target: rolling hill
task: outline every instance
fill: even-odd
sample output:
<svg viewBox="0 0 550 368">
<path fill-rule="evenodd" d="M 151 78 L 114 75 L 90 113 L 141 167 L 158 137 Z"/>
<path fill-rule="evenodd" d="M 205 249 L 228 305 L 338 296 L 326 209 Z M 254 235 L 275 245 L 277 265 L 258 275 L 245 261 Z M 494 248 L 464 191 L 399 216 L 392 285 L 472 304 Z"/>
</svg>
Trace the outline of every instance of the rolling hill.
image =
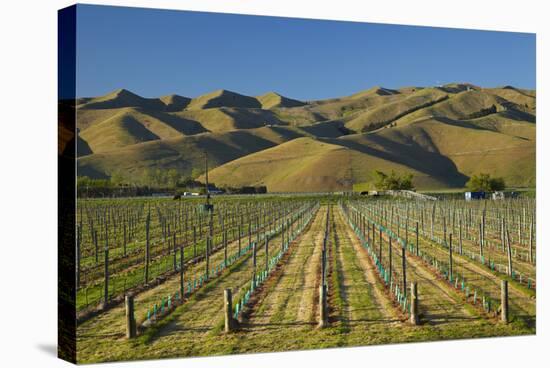
<svg viewBox="0 0 550 368">
<path fill-rule="evenodd" d="M 270 92 L 263 95 L 257 97 L 257 99 L 261 104 L 262 109 L 269 109 L 278 107 L 279 108 L 283 107 L 284 108 L 297 107 L 306 105 L 305 103 L 300 101 L 288 98 L 280 95 L 275 92 Z"/>
<path fill-rule="evenodd" d="M 374 170 L 413 173 L 415 186 L 420 189 L 462 188 L 471 175 L 482 172 L 503 177 L 509 186 L 535 186 L 536 116 L 536 92 L 509 86 L 485 88 L 466 83 L 453 83 L 441 86 L 427 87 L 412 86 L 395 89 L 375 87 L 343 97 L 303 102 L 271 92 L 255 97 L 248 96 L 225 90 L 219 90 L 194 98 L 183 97 L 175 94 L 154 98 L 144 98 L 124 89 L 120 89 L 99 97 L 77 99 L 77 128 L 78 174 L 99 178 L 108 178 L 115 173 L 129 182 L 139 183 L 147 169 L 174 169 L 184 176 L 196 175 L 202 171 L 204 152 L 208 153 L 211 168 L 210 179 L 218 186 L 266 185 L 269 191 L 322 191 L 349 190 L 356 186 L 369 187 L 374 179 Z"/>
<path fill-rule="evenodd" d="M 256 98 L 242 95 L 241 94 L 221 89 L 208 94 L 203 95 L 191 100 L 188 107 L 190 109 L 205 109 L 217 107 L 231 107 L 254 108 L 261 108 L 261 103 Z"/>
</svg>

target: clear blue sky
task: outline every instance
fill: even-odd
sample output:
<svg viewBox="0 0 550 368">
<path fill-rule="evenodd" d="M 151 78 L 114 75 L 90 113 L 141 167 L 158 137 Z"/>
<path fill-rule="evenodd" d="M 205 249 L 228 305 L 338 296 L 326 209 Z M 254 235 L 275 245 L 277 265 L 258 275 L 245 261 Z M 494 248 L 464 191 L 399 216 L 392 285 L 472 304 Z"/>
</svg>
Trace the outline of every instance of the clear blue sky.
<svg viewBox="0 0 550 368">
<path fill-rule="evenodd" d="M 453 82 L 469 82 L 483 86 L 513 85 L 524 88 L 535 89 L 535 34 L 480 31 L 314 20 L 100 6 L 79 5 L 77 12 L 77 95 L 81 97 L 102 95 L 118 88 L 125 88 L 145 97 L 155 97 L 173 93 L 193 97 L 218 89 L 226 89 L 249 95 L 259 95 L 271 90 L 293 98 L 308 100 L 347 95 L 378 85 L 390 88 L 406 86 L 429 86 Z"/>
</svg>

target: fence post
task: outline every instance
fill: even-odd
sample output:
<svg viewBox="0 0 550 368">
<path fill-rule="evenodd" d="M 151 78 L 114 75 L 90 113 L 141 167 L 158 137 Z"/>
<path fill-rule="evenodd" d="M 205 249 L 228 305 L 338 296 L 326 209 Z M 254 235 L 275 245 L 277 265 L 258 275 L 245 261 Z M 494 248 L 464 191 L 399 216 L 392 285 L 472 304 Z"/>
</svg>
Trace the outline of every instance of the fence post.
<svg viewBox="0 0 550 368">
<path fill-rule="evenodd" d="M 372 229 L 371 234 L 372 232 L 372 239 L 371 237 L 372 245 L 371 243 L 372 249 L 374 252 L 375 250 L 375 240 L 376 236 L 375 229 L 375 225 L 376 224 L 372 223 Z"/>
<path fill-rule="evenodd" d="M 509 319 L 508 318 L 508 284 L 507 280 L 501 280 L 501 321 L 504 323 L 508 323 Z"/>
<path fill-rule="evenodd" d="M 242 223 L 242 216 L 241 218 L 241 223 L 239 224 L 238 231 L 238 253 L 240 256 L 241 252 L 241 239 Z"/>
<path fill-rule="evenodd" d="M 390 235 L 389 237 L 388 249 L 389 265 L 389 280 L 388 284 L 390 285 L 391 288 L 392 282 L 392 239 Z"/>
<path fill-rule="evenodd" d="M 407 283 L 406 276 L 406 249 L 404 246 L 402 249 L 402 270 L 403 276 L 402 274 L 403 282 L 403 291 L 405 294 L 406 296 L 407 286 L 406 288 Z"/>
<path fill-rule="evenodd" d="M 320 316 L 319 323 L 319 328 L 323 328 L 326 327 L 327 323 L 327 319 L 326 296 L 326 289 L 324 284 L 319 285 L 319 312 Z"/>
<path fill-rule="evenodd" d="M 265 235 L 265 271 L 268 272 L 269 264 L 269 238 L 267 232 Z"/>
<path fill-rule="evenodd" d="M 209 272 L 210 268 L 209 261 L 209 249 L 211 241 L 211 237 L 209 235 L 206 240 L 205 255 L 205 276 L 207 281 L 209 278 Z"/>
<path fill-rule="evenodd" d="M 134 315 L 134 297 L 131 295 L 126 295 L 125 297 L 126 315 L 126 337 L 129 339 L 136 337 L 136 323 Z"/>
<path fill-rule="evenodd" d="M 193 256 L 194 262 L 196 262 L 197 252 L 197 241 L 196 230 L 196 226 L 193 226 Z"/>
<path fill-rule="evenodd" d="M 82 225 L 77 225 L 76 236 L 77 234 L 76 251 L 76 288 L 78 289 L 80 284 L 80 280 L 81 258 L 81 251 L 82 229 Z"/>
<path fill-rule="evenodd" d="M 414 325 L 418 325 L 419 323 L 418 308 L 418 300 L 417 283 L 412 281 L 411 286 L 411 303 L 410 318 L 410 322 Z"/>
<path fill-rule="evenodd" d="M 508 229 L 506 225 L 505 226 L 505 235 L 507 246 L 508 269 L 508 275 L 513 278 L 512 256 L 511 243 L 511 242 Z"/>
<path fill-rule="evenodd" d="M 479 228 L 479 251 L 480 257 L 482 261 L 483 264 L 483 241 L 482 228 L 482 224 L 480 221 Z"/>
<path fill-rule="evenodd" d="M 417 221 L 416 223 L 416 227 L 415 231 L 416 237 L 416 256 L 419 256 L 419 225 Z"/>
<path fill-rule="evenodd" d="M 534 216 L 533 216 L 530 223 L 529 230 L 529 261 L 530 263 L 534 263 L 533 254 L 533 229 L 534 227 L 533 222 Z"/>
<path fill-rule="evenodd" d="M 108 241 L 106 240 L 104 251 L 104 301 L 103 305 L 104 309 L 107 306 L 109 297 L 108 298 L 109 282 L 109 252 Z M 107 229 L 105 233 L 107 234 Z"/>
<path fill-rule="evenodd" d="M 449 234 L 449 281 L 452 282 L 453 276 L 453 250 L 452 241 L 453 233 Z"/>
<path fill-rule="evenodd" d="M 176 239 L 176 235 L 177 233 L 175 229 L 172 235 L 173 235 L 173 239 L 172 243 L 173 247 L 173 267 L 175 273 L 177 270 L 177 254 Z"/>
<path fill-rule="evenodd" d="M 255 289 L 256 285 L 256 276 L 257 258 L 257 253 L 256 242 L 254 242 L 252 252 L 253 250 L 253 270 L 252 274 L 253 286 Z"/>
<path fill-rule="evenodd" d="M 382 261 L 382 249 L 383 243 L 382 230 L 380 227 L 379 232 L 379 259 L 381 263 Z M 374 224 L 373 225 L 374 227 Z"/>
<path fill-rule="evenodd" d="M 145 285 L 147 285 L 149 280 L 149 274 L 150 252 L 149 234 L 150 228 L 150 210 L 148 210 L 145 227 L 146 234 L 145 255 L 145 272 L 144 276 L 145 280 Z"/>
<path fill-rule="evenodd" d="M 227 229 L 224 229 L 223 232 L 223 237 L 224 255 L 224 266 L 227 267 L 227 259 L 228 251 L 227 247 L 228 245 L 228 241 L 227 236 L 228 238 Z"/>
<path fill-rule="evenodd" d="M 284 217 L 281 222 L 281 234 L 282 238 L 281 245 L 281 252 L 285 251 L 284 250 L 285 244 L 285 222 Z"/>
<path fill-rule="evenodd" d="M 234 326 L 232 310 L 232 296 L 231 289 L 225 289 L 224 292 L 224 299 L 225 321 L 225 332 L 230 332 L 233 330 Z"/>
<path fill-rule="evenodd" d="M 463 253 L 463 244 L 462 227 L 462 217 L 460 217 L 459 220 L 459 252 L 461 256 Z"/>
<path fill-rule="evenodd" d="M 183 243 L 180 247 L 180 291 L 181 299 L 183 300 L 185 294 L 184 283 L 184 248 Z"/>
</svg>

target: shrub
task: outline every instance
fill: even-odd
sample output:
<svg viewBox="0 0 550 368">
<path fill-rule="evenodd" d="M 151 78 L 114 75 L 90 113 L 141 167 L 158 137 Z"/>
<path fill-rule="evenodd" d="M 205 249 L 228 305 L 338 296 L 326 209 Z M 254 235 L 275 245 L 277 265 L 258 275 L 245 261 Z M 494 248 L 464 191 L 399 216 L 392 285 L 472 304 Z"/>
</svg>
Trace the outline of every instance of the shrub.
<svg viewBox="0 0 550 368">
<path fill-rule="evenodd" d="M 374 184 L 377 190 L 410 190 L 414 188 L 412 182 L 413 178 L 413 174 L 404 174 L 400 176 L 393 171 L 389 175 L 381 171 L 376 170 L 375 172 L 376 180 Z"/>
<path fill-rule="evenodd" d="M 482 173 L 478 175 L 473 175 L 470 179 L 466 184 L 466 187 L 471 191 L 484 191 L 488 192 L 493 191 L 500 191 L 505 189 L 505 180 L 501 177 L 497 177 L 493 178 L 488 174 Z"/>
</svg>

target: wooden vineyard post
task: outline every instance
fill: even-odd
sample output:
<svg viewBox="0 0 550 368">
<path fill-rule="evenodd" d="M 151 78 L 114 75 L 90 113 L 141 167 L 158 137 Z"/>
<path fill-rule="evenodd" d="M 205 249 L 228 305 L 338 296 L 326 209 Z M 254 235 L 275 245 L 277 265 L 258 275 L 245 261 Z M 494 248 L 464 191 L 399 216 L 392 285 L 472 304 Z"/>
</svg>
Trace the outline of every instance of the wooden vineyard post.
<svg viewBox="0 0 550 368">
<path fill-rule="evenodd" d="M 382 230 L 380 227 L 379 232 L 379 257 L 380 263 L 382 260 L 382 253 L 383 241 Z M 373 225 L 374 227 L 374 224 Z"/>
<path fill-rule="evenodd" d="M 170 225 L 168 222 L 167 227 L 167 232 L 165 234 L 164 241 L 167 245 L 167 253 L 169 254 L 171 249 L 170 248 L 170 240 L 171 232 Z M 168 236 L 168 241 L 167 239 Z"/>
<path fill-rule="evenodd" d="M 506 245 L 505 230 L 505 221 L 504 217 L 502 217 L 500 227 L 500 233 L 501 247 L 503 251 L 506 249 Z"/>
<path fill-rule="evenodd" d="M 447 217 L 443 216 L 443 237 L 444 245 L 447 245 L 447 231 L 446 218 Z"/>
<path fill-rule="evenodd" d="M 224 304 L 225 326 L 225 332 L 228 333 L 232 331 L 234 327 L 234 323 L 232 309 L 232 296 L 231 289 L 225 289 L 224 292 Z"/>
<path fill-rule="evenodd" d="M 481 242 L 482 248 L 484 247 L 485 243 L 485 231 L 486 219 L 486 215 L 485 208 L 482 213 L 482 217 L 481 238 Z M 486 202 L 485 205 L 486 207 Z"/>
<path fill-rule="evenodd" d="M 78 290 L 78 288 L 80 284 L 80 280 L 81 258 L 81 252 L 82 230 L 82 225 L 80 224 L 81 225 L 77 225 L 77 231 L 76 229 L 77 234 L 76 249 L 76 287 Z"/>
<path fill-rule="evenodd" d="M 375 230 L 375 226 L 373 222 L 371 229 L 371 236 L 369 240 L 369 244 L 371 245 L 373 250 L 375 250 L 375 236 L 376 238 Z"/>
<path fill-rule="evenodd" d="M 172 235 L 173 241 L 172 239 L 173 249 L 173 267 L 175 273 L 177 270 L 177 253 L 176 240 L 176 236 L 177 232 L 175 230 Z"/>
<path fill-rule="evenodd" d="M 463 253 L 463 245 L 462 228 L 462 217 L 460 217 L 459 220 L 459 252 L 461 256 Z"/>
<path fill-rule="evenodd" d="M 211 239 L 209 235 L 206 240 L 205 255 L 205 277 L 207 281 L 209 278 L 209 250 Z"/>
<path fill-rule="evenodd" d="M 452 282 L 453 278 L 453 252 L 452 241 L 452 237 L 453 233 L 449 234 L 449 281 Z"/>
<path fill-rule="evenodd" d="M 508 229 L 505 224 L 505 235 L 507 247 L 508 267 L 508 276 L 509 276 L 513 278 L 512 256 L 511 245 L 511 243 Z"/>
<path fill-rule="evenodd" d="M 259 217 L 257 217 L 256 220 L 256 244 L 259 244 L 260 238 L 260 226 Z"/>
<path fill-rule="evenodd" d="M 150 252 L 149 234 L 150 226 L 150 210 L 149 210 L 147 215 L 145 228 L 146 234 L 145 255 L 145 274 L 144 279 L 145 285 L 147 285 L 149 280 L 149 274 Z"/>
<path fill-rule="evenodd" d="M 242 219 L 241 217 L 241 222 L 238 227 L 238 253 L 240 256 L 241 250 L 241 235 L 242 223 Z"/>
<path fill-rule="evenodd" d="M 268 272 L 269 262 L 269 239 L 268 234 L 265 234 L 265 269 L 266 273 Z"/>
<path fill-rule="evenodd" d="M 187 244 L 188 244 L 188 221 L 187 212 L 185 216 L 185 217 L 183 233 L 184 233 L 184 243 Z M 180 237 L 182 234 L 182 228 L 180 223 Z M 181 212 L 180 214 L 180 222 L 181 220 Z"/>
<path fill-rule="evenodd" d="M 281 234 L 282 238 L 281 245 L 281 252 L 285 251 L 284 250 L 285 244 L 285 222 L 284 217 L 281 222 Z"/>
<path fill-rule="evenodd" d="M 136 337 L 136 323 L 134 313 L 134 297 L 131 295 L 126 295 L 125 298 L 126 320 L 126 336 L 129 340 Z"/>
<path fill-rule="evenodd" d="M 325 247 L 323 247 L 321 255 L 321 284 L 323 284 L 324 285 L 326 281 L 326 258 L 327 252 Z M 323 244 L 326 244 L 326 240 L 325 243 Z"/>
<path fill-rule="evenodd" d="M 392 204 L 391 208 L 390 223 L 389 227 L 386 222 L 386 227 L 392 230 L 393 230 L 394 226 L 393 227 L 394 223 L 394 207 Z"/>
<path fill-rule="evenodd" d="M 291 219 L 288 219 L 287 222 L 287 243 L 290 245 L 292 233 L 292 226 Z"/>
<path fill-rule="evenodd" d="M 124 230 L 123 237 L 123 254 L 125 258 L 127 254 L 127 225 L 126 220 L 123 225 L 123 232 Z"/>
<path fill-rule="evenodd" d="M 252 236 L 251 227 L 251 223 L 249 220 L 248 229 L 248 244 L 249 246 L 252 242 Z"/>
<path fill-rule="evenodd" d="M 529 261 L 530 263 L 534 263 L 533 254 L 533 226 L 533 219 L 531 219 L 529 230 Z"/>
<path fill-rule="evenodd" d="M 435 238 L 434 237 L 434 230 L 435 212 L 436 206 L 434 202 L 432 209 L 431 222 L 431 239 Z"/>
<path fill-rule="evenodd" d="M 223 237 L 224 253 L 224 266 L 227 266 L 227 258 L 228 254 L 227 243 L 227 229 L 225 229 L 223 233 Z"/>
<path fill-rule="evenodd" d="M 418 304 L 417 283 L 412 281 L 411 286 L 411 293 L 410 320 L 411 324 L 415 325 L 419 325 Z"/>
<path fill-rule="evenodd" d="M 325 286 L 322 282 L 319 288 L 319 325 L 318 323 L 319 328 L 323 328 L 326 327 L 327 323 L 327 313 L 326 292 L 326 288 Z"/>
<path fill-rule="evenodd" d="M 329 233 L 330 204 L 327 211 L 327 213 L 323 243 L 321 257 L 321 283 L 322 291 L 320 295 L 320 302 L 326 304 L 326 274 L 327 252 L 327 244 Z M 320 313 L 320 327 L 323 327 L 326 322 L 326 311 L 321 306 Z"/>
<path fill-rule="evenodd" d="M 182 244 L 179 248 L 180 250 L 180 271 L 179 269 L 180 277 L 180 293 L 182 300 L 185 294 L 184 285 L 184 248 Z"/>
<path fill-rule="evenodd" d="M 508 323 L 509 319 L 508 310 L 508 284 L 507 280 L 501 280 L 501 321 L 504 323 Z"/>
<path fill-rule="evenodd" d="M 213 236 L 214 221 L 213 218 L 213 210 L 209 210 L 209 226 L 208 233 L 209 237 L 211 240 L 212 242 Z M 209 249 L 208 251 L 210 252 L 211 250 Z"/>
<path fill-rule="evenodd" d="M 194 258 L 196 262 L 197 252 L 197 241 L 196 230 L 196 226 L 193 226 L 193 260 Z"/>
<path fill-rule="evenodd" d="M 109 251 L 107 233 L 107 226 L 105 232 L 106 240 L 105 238 L 104 259 L 104 302 L 103 306 L 106 307 L 108 300 L 109 278 Z"/>
<path fill-rule="evenodd" d="M 482 228 L 482 223 L 480 223 L 479 226 L 479 249 L 480 259 L 484 264 L 483 259 L 483 245 Z"/>
<path fill-rule="evenodd" d="M 403 290 L 405 294 L 407 290 L 406 269 L 406 248 L 404 247 L 402 247 L 402 270 L 403 276 L 402 274 L 403 282 Z"/>
<path fill-rule="evenodd" d="M 93 233 L 94 234 L 93 239 L 94 244 L 95 248 L 95 264 L 98 265 L 99 261 L 99 253 L 98 236 L 97 229 L 95 229 Z"/>
<path fill-rule="evenodd" d="M 424 207 L 422 207 L 421 212 L 421 228 L 424 233 L 425 228 L 424 230 Z"/>
<path fill-rule="evenodd" d="M 397 238 L 399 239 L 401 238 L 400 233 L 400 218 L 398 214 L 397 217 Z"/>
<path fill-rule="evenodd" d="M 407 248 L 409 247 L 408 230 L 408 225 L 409 223 L 408 218 L 407 216 L 405 223 L 405 248 Z"/>
<path fill-rule="evenodd" d="M 415 252 L 416 256 L 419 256 L 419 226 L 418 222 L 416 222 L 416 226 L 415 233 L 416 237 L 415 242 Z"/>
<path fill-rule="evenodd" d="M 518 236 L 520 245 L 524 245 L 523 237 L 524 238 L 523 232 L 525 224 L 525 207 L 523 207 L 522 210 L 523 215 L 519 215 L 518 213 Z"/>
<path fill-rule="evenodd" d="M 257 287 L 256 286 L 256 275 L 257 257 L 257 244 L 255 241 L 253 244 L 253 267 L 252 278 L 253 288 Z"/>
<path fill-rule="evenodd" d="M 392 280 L 392 239 L 390 235 L 389 240 L 388 254 L 389 260 L 389 282 L 391 288 Z"/>
<path fill-rule="evenodd" d="M 199 213 L 199 222 L 198 220 L 199 226 L 199 237 L 202 237 L 202 216 L 200 212 Z"/>
</svg>

